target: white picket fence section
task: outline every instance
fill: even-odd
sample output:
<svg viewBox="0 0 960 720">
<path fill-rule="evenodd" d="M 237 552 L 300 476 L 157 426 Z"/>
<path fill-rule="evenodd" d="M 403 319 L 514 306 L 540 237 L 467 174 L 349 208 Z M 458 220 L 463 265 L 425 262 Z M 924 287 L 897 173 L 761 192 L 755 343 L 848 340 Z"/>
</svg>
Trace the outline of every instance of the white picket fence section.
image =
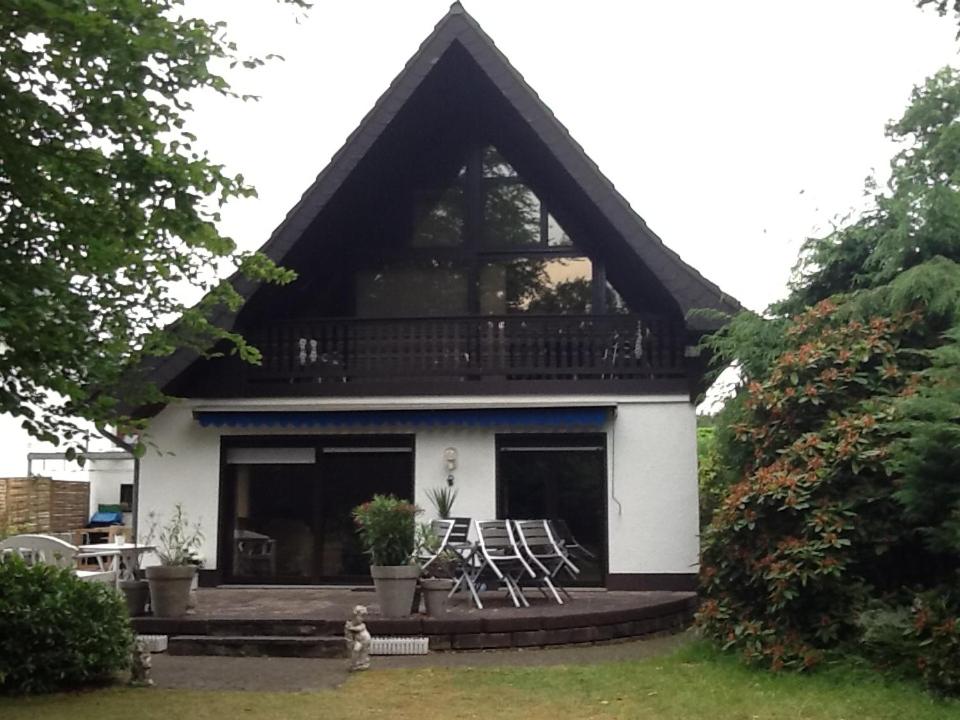
<svg viewBox="0 0 960 720">
<path fill-rule="evenodd" d="M 425 637 L 371 637 L 370 655 L 426 655 L 429 650 L 429 639 Z"/>
<path fill-rule="evenodd" d="M 145 635 L 138 635 L 137 638 L 144 641 L 147 649 L 152 653 L 158 653 L 166 651 L 168 646 L 168 636 L 164 635 L 158 635 L 149 634 Z"/>
</svg>

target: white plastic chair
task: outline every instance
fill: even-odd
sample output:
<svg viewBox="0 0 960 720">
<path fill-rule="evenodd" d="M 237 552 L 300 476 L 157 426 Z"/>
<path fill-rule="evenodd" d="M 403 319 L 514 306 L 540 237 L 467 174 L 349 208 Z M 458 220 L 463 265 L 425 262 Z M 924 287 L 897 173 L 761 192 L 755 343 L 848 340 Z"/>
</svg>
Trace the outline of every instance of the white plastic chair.
<svg viewBox="0 0 960 720">
<path fill-rule="evenodd" d="M 8 537 L 0 542 L 0 557 L 6 554 L 13 554 L 19 556 L 28 564 L 42 563 L 72 570 L 80 580 L 116 584 L 117 580 L 117 570 L 84 570 L 76 568 L 77 547 L 59 538 L 38 534 L 24 534 Z"/>
</svg>

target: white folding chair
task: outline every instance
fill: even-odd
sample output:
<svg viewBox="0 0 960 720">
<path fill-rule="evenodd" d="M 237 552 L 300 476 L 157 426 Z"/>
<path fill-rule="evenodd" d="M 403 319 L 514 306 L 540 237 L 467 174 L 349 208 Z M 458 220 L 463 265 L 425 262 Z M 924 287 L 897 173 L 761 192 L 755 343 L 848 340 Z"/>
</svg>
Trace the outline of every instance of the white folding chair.
<svg viewBox="0 0 960 720">
<path fill-rule="evenodd" d="M 513 522 L 515 530 L 524 551 L 534 567 L 541 572 L 540 581 L 551 593 L 558 604 L 564 604 L 557 591 L 558 587 L 570 600 L 570 594 L 555 578 L 562 568 L 575 576 L 580 571 L 555 539 L 546 520 L 519 520 Z"/>
<path fill-rule="evenodd" d="M 472 522 L 468 517 L 451 518 L 453 524 L 446 543 L 446 549 L 452 553 L 457 559 L 457 566 L 455 583 L 448 595 L 449 598 L 466 587 L 477 609 L 484 609 L 476 585 L 476 579 L 479 574 L 480 563 L 477 546 L 469 540 L 469 533 Z"/>
<path fill-rule="evenodd" d="M 430 522 L 430 537 L 427 542 L 421 543 L 417 550 L 417 560 L 423 570 L 430 566 L 445 550 L 454 526 L 453 520 L 447 519 L 436 519 Z"/>
<path fill-rule="evenodd" d="M 117 578 L 116 569 L 91 571 L 76 568 L 77 547 L 59 538 L 37 534 L 23 534 L 9 537 L 0 542 L 0 558 L 6 553 L 16 554 L 29 564 L 42 563 L 72 570 L 82 580 L 116 584 Z"/>
<path fill-rule="evenodd" d="M 529 603 L 523 593 L 519 581 L 526 574 L 535 579 L 536 574 L 524 558 L 517 544 L 511 523 L 506 520 L 476 521 L 480 563 L 476 573 L 477 577 L 488 567 L 498 579 L 504 583 L 515 606 L 529 607 Z"/>
</svg>

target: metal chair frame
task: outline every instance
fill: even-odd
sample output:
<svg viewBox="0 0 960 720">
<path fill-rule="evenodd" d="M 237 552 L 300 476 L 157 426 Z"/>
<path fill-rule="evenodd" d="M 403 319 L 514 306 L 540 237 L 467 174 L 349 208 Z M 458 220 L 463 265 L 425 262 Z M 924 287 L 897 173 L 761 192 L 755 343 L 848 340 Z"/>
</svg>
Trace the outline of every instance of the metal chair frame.
<svg viewBox="0 0 960 720">
<path fill-rule="evenodd" d="M 469 534 L 472 523 L 471 517 L 458 517 L 449 519 L 452 525 L 443 548 L 454 554 L 457 559 L 457 578 L 447 597 L 451 597 L 457 592 L 466 589 L 477 608 L 482 610 L 483 606 L 476 584 L 476 579 L 479 574 L 476 547 L 469 539 Z"/>
<path fill-rule="evenodd" d="M 586 560 L 593 560 L 598 557 L 578 541 L 573 534 L 565 520 L 557 518 L 548 520 L 549 526 L 560 547 L 567 551 L 570 556 L 580 556 Z"/>
<path fill-rule="evenodd" d="M 557 580 L 558 573 L 564 568 L 573 578 L 580 573 L 579 568 L 570 560 L 569 555 L 557 541 L 550 528 L 548 521 L 544 520 L 512 520 L 517 535 L 520 539 L 523 549 L 530 560 L 543 574 L 540 579 L 543 586 L 549 589 L 558 604 L 564 604 L 557 591 L 559 589 L 568 599 L 572 599 L 571 595 Z"/>
<path fill-rule="evenodd" d="M 421 565 L 421 569 L 423 570 L 430 566 L 441 554 L 445 550 L 454 526 L 453 520 L 447 519 L 436 519 L 431 521 L 430 525 L 431 531 L 437 540 L 436 548 L 433 552 L 429 548 L 423 547 L 419 548 L 417 558 Z"/>
<path fill-rule="evenodd" d="M 506 585 L 509 594 L 515 606 L 529 607 L 529 603 L 520 586 L 520 581 L 526 573 L 532 578 L 538 577 L 524 557 L 516 541 L 512 523 L 508 520 L 476 521 L 479 551 L 480 564 L 474 577 L 478 577 L 485 569 L 490 568 L 496 577 Z"/>
</svg>

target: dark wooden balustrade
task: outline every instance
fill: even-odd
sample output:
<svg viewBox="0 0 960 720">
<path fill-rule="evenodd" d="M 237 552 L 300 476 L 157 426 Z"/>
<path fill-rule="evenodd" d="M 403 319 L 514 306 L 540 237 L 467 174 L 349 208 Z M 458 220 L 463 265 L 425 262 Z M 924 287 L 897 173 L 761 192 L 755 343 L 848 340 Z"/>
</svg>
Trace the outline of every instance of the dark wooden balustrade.
<svg viewBox="0 0 960 720">
<path fill-rule="evenodd" d="M 392 319 L 329 318 L 279 322 L 247 336 L 263 353 L 263 365 L 245 368 L 246 393 L 293 385 L 303 394 L 353 394 L 346 387 L 334 388 L 330 385 L 382 385 L 382 392 L 392 393 L 397 385 L 433 389 L 459 382 L 458 391 L 468 392 L 480 390 L 469 383 L 484 384 L 486 390 L 520 384 L 533 389 L 544 381 L 563 381 L 571 385 L 591 380 L 594 387 L 616 381 L 679 381 L 685 379 L 683 326 L 679 323 L 656 316 L 626 315 L 539 316 L 515 315 L 503 316 Z"/>
</svg>

